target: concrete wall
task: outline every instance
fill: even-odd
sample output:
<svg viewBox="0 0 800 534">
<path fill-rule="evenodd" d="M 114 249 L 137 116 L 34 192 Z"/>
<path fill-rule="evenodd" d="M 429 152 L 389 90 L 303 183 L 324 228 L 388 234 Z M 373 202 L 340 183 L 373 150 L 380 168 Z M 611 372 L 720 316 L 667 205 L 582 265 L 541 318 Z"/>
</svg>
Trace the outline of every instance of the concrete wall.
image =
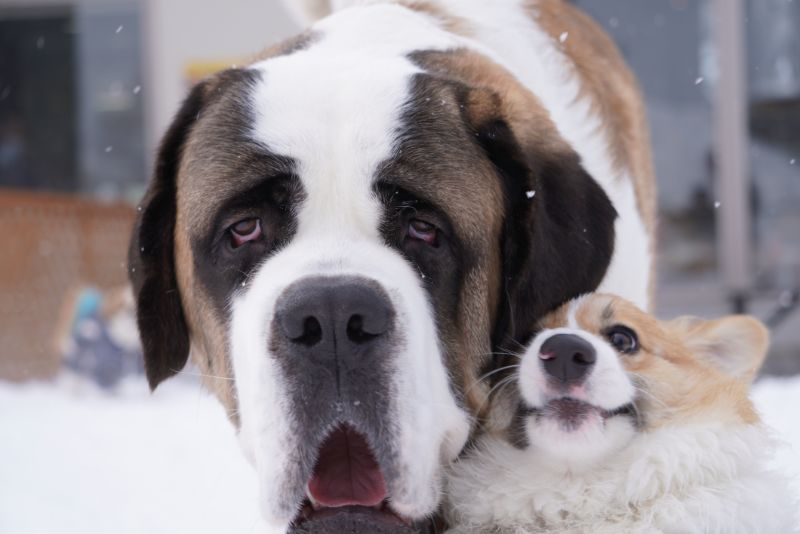
<svg viewBox="0 0 800 534">
<path fill-rule="evenodd" d="M 300 29 L 290 18 L 279 0 L 143 0 L 143 32 L 145 51 L 145 75 L 142 92 L 146 107 L 146 146 L 154 148 L 189 88 L 185 76 L 187 63 L 201 61 L 216 61 L 233 62 L 246 58 L 273 43 L 297 33 Z"/>
</svg>

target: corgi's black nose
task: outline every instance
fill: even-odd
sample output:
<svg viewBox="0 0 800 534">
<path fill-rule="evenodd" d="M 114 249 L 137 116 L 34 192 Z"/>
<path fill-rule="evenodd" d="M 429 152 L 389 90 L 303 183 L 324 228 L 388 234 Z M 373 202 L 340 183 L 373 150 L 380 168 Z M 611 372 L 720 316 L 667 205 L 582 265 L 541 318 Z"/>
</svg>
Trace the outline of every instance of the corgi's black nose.
<svg viewBox="0 0 800 534">
<path fill-rule="evenodd" d="M 580 382 L 584 380 L 588 372 L 596 361 L 596 352 L 594 348 L 588 341 L 574 334 L 556 334 L 545 341 L 541 347 L 539 356 L 542 361 L 546 373 L 555 380 L 564 384 Z"/>
</svg>

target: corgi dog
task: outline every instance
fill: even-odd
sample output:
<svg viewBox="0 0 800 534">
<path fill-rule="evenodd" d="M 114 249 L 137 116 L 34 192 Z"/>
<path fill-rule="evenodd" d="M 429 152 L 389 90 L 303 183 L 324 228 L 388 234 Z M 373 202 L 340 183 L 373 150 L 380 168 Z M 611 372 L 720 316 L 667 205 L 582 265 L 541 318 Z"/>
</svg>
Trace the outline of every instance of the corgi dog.
<svg viewBox="0 0 800 534">
<path fill-rule="evenodd" d="M 710 321 L 686 317 L 663 323 L 620 297 L 593 293 L 570 302 L 543 319 L 540 332 L 511 366 L 512 371 L 497 383 L 486 431 L 457 461 L 449 474 L 444 513 L 453 533 L 749 533 L 794 533 L 796 505 L 789 496 L 788 483 L 767 467 L 773 445 L 748 396 L 749 386 L 767 353 L 769 335 L 765 325 L 748 316 L 732 316 Z"/>
</svg>

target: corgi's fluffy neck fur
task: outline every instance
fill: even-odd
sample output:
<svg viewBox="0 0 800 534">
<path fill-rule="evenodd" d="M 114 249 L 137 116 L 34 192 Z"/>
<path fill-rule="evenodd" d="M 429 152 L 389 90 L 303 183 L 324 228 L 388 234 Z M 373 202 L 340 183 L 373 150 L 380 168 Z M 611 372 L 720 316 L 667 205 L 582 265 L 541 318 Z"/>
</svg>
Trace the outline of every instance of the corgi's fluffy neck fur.
<svg viewBox="0 0 800 534">
<path fill-rule="evenodd" d="M 544 455 L 514 447 L 504 439 L 485 437 L 455 469 L 448 488 L 449 514 L 454 527 L 451 533 L 520 533 L 552 532 L 576 534 L 627 533 L 794 533 L 793 514 L 796 505 L 788 499 L 774 499 L 776 487 L 785 487 L 786 481 L 765 467 L 773 447 L 761 425 L 720 425 L 709 424 L 684 427 L 663 427 L 641 435 L 625 449 L 602 464 L 576 473 Z"/>
</svg>

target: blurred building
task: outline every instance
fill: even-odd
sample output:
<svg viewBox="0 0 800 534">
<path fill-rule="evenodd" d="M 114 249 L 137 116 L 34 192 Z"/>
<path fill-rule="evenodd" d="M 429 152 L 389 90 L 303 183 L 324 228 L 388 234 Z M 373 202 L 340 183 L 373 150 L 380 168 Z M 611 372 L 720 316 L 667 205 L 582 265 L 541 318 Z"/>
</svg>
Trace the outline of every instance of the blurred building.
<svg viewBox="0 0 800 534">
<path fill-rule="evenodd" d="M 719 97 L 712 27 L 717 19 L 711 0 L 573 0 L 609 30 L 640 79 L 648 105 L 660 191 L 661 217 L 659 267 L 661 311 L 666 315 L 685 313 L 712 315 L 730 311 L 732 298 L 764 318 L 792 302 L 800 280 L 800 115 L 800 2 L 789 0 L 749 0 L 741 33 L 747 45 L 739 60 L 748 83 L 744 106 L 748 117 L 745 189 L 747 209 L 741 216 L 746 255 L 732 256 L 719 231 L 721 201 L 729 184 L 719 172 L 720 162 L 715 154 L 714 103 Z M 192 82 L 215 70 L 245 62 L 253 53 L 298 31 L 278 0 L 0 0 L 0 189 L 76 194 L 96 200 L 125 200 L 133 205 L 142 194 L 157 141 Z M 800 319 L 797 313 L 775 330 L 776 351 L 786 355 L 773 360 L 774 370 L 800 370 Z M 732 288 L 725 275 L 729 261 L 746 261 L 745 280 Z M 23 300 L 0 302 L 0 322 L 16 313 Z M 106 284 L 125 281 L 122 269 Z M 128 235 L 115 229 L 114 239 L 125 242 Z M 51 291 L 54 304 L 62 296 L 60 287 Z M 44 216 L 26 218 L 28 225 L 37 225 Z M 20 336 L 6 328 L 0 336 Z M 9 220 L 16 215 L 7 211 L 0 216 Z M 124 262 L 123 245 L 117 253 Z"/>
</svg>

